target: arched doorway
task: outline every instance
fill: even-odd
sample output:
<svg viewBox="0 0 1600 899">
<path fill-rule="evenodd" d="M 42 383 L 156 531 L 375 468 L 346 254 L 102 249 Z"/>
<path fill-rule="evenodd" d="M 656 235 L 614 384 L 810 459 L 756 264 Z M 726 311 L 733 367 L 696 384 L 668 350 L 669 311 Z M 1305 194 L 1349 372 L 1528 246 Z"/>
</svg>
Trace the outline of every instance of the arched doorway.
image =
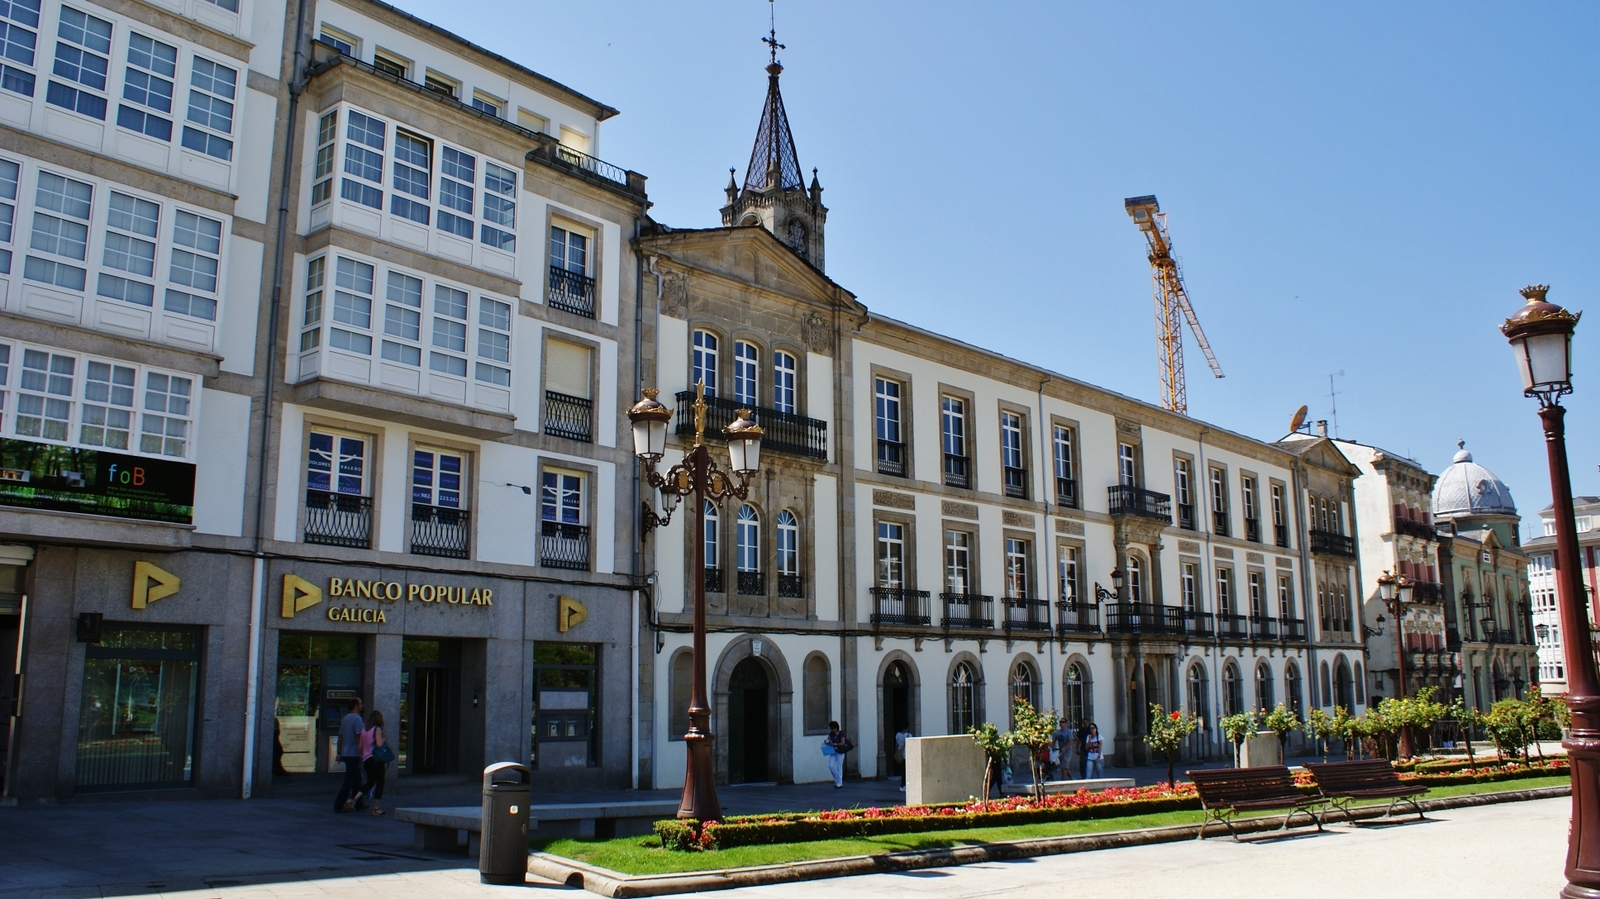
<svg viewBox="0 0 1600 899">
<path fill-rule="evenodd" d="M 901 727 L 910 727 L 912 723 L 912 675 L 904 661 L 894 660 L 885 668 L 882 681 L 882 705 L 880 746 L 886 755 L 886 768 L 889 775 L 904 775 L 903 760 L 895 758 L 896 745 L 895 736 Z"/>
<path fill-rule="evenodd" d="M 1336 660 L 1333 675 L 1333 685 L 1335 705 L 1354 713 L 1354 690 L 1351 672 L 1348 662 L 1341 654 Z"/>
<path fill-rule="evenodd" d="M 1145 723 L 1141 733 L 1149 733 L 1151 723 L 1154 716 L 1153 705 L 1162 703 L 1163 699 L 1159 681 L 1156 675 L 1155 668 L 1152 664 L 1146 663 L 1143 668 L 1143 676 L 1141 684 L 1142 714 L 1139 719 Z"/>
<path fill-rule="evenodd" d="M 735 666 L 731 675 L 728 692 L 729 727 L 728 740 L 729 783 L 756 783 L 772 781 L 769 754 L 771 686 L 766 669 L 760 661 L 753 657 L 744 659 Z"/>
</svg>

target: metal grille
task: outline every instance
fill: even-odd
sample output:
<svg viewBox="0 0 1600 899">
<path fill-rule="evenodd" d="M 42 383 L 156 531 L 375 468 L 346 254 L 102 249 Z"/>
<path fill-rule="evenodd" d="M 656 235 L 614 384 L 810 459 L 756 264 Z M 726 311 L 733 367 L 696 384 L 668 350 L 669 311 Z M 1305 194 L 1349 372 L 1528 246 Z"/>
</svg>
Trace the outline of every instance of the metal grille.
<svg viewBox="0 0 1600 899">
<path fill-rule="evenodd" d="M 724 592 L 725 588 L 724 583 L 723 570 L 718 567 L 713 567 L 709 566 L 704 569 L 704 588 L 707 592 L 718 593 Z"/>
<path fill-rule="evenodd" d="M 304 543 L 356 548 L 371 548 L 371 501 L 369 497 L 309 489 L 306 493 Z"/>
<path fill-rule="evenodd" d="M 543 431 L 548 434 L 583 442 L 592 442 L 592 400 L 546 390 L 545 394 Z"/>
<path fill-rule="evenodd" d="M 1050 628 L 1048 612 L 1048 604 L 1047 600 L 1012 597 L 1007 597 L 1003 600 L 1006 611 L 1004 625 L 1006 632 L 1019 631 L 1039 631 L 1048 632 Z"/>
<path fill-rule="evenodd" d="M 413 503 L 411 513 L 412 528 L 411 549 L 412 554 L 464 559 L 469 558 L 470 527 L 468 511 L 454 508 L 433 506 Z"/>
<path fill-rule="evenodd" d="M 1172 519 L 1170 496 L 1130 486 L 1114 485 L 1108 488 L 1110 513 L 1114 515 L 1123 514 L 1163 521 L 1170 524 Z"/>
<path fill-rule="evenodd" d="M 737 592 L 741 595 L 750 595 L 755 596 L 766 595 L 764 571 L 758 570 L 740 570 L 736 572 Z"/>
<path fill-rule="evenodd" d="M 595 318 L 594 278 L 553 264 L 549 269 L 549 305 L 554 308 L 591 319 Z"/>
<path fill-rule="evenodd" d="M 753 407 L 720 397 L 706 397 L 707 409 L 706 436 L 721 438 L 723 427 L 735 420 L 738 409 L 751 408 L 751 420 L 763 427 L 762 450 L 826 460 L 827 454 L 826 422 L 765 407 Z M 678 415 L 675 433 L 681 436 L 692 436 L 694 432 L 692 409 L 695 398 L 693 391 L 683 391 L 676 394 Z"/>
<path fill-rule="evenodd" d="M 801 598 L 805 597 L 804 579 L 802 575 L 796 574 L 779 574 L 778 579 L 778 596 L 784 598 Z"/>
<path fill-rule="evenodd" d="M 590 566 L 589 526 L 552 521 L 541 521 L 540 564 L 545 567 L 574 570 L 588 570 Z"/>
<path fill-rule="evenodd" d="M 897 588 L 881 588 L 871 588 L 875 610 L 870 619 L 874 625 L 928 625 L 931 621 L 928 608 L 929 592 Z"/>
<path fill-rule="evenodd" d="M 898 476 L 906 476 L 904 444 L 881 439 L 877 441 L 878 446 L 877 459 L 877 471 L 882 474 Z"/>
<path fill-rule="evenodd" d="M 992 629 L 994 625 L 992 609 L 993 597 L 984 595 L 961 593 L 942 593 L 941 597 L 944 604 L 944 617 L 943 622 L 946 628 Z"/>
<path fill-rule="evenodd" d="M 1019 498 L 1027 498 L 1028 493 L 1027 486 L 1027 470 L 1022 468 L 1003 467 L 1005 493 L 1008 497 Z"/>
</svg>

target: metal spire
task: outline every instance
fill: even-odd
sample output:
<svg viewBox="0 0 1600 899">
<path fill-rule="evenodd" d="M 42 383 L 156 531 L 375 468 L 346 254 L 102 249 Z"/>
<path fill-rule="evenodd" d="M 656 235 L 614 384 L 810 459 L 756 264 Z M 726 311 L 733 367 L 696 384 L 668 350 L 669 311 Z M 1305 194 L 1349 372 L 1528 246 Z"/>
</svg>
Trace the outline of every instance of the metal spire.
<svg viewBox="0 0 1600 899">
<path fill-rule="evenodd" d="M 783 189 L 802 189 L 804 185 L 795 147 L 779 89 L 779 76 L 783 69 L 776 56 L 778 50 L 787 48 L 777 41 L 775 30 L 775 2 L 774 9 L 769 35 L 760 40 L 769 46 L 769 65 L 765 68 L 769 75 L 769 87 L 744 184 L 746 189 L 763 189 L 767 187 L 769 171 L 775 171 L 778 188 Z"/>
</svg>

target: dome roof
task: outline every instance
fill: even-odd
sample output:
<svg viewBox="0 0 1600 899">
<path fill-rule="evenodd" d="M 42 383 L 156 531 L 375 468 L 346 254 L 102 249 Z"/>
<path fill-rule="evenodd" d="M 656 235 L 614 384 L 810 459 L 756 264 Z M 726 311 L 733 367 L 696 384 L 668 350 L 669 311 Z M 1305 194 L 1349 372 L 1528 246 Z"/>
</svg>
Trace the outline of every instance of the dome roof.
<svg viewBox="0 0 1600 899">
<path fill-rule="evenodd" d="M 1441 517 L 1456 517 L 1480 515 L 1516 515 L 1516 509 L 1508 487 L 1489 470 L 1474 462 L 1471 453 L 1465 450 L 1463 441 L 1458 441 L 1458 449 L 1451 465 L 1439 475 L 1431 499 L 1433 515 Z"/>
</svg>

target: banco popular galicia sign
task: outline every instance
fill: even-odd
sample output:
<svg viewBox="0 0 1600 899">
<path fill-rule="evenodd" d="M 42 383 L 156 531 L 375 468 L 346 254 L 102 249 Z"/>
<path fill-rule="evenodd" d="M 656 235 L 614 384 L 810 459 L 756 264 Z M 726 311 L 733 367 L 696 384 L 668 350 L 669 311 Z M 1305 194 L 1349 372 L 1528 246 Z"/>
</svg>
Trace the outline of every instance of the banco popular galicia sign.
<svg viewBox="0 0 1600 899">
<path fill-rule="evenodd" d="M 409 583 L 395 581 L 330 578 L 326 590 L 297 575 L 285 574 L 283 582 L 281 618 L 292 619 L 299 613 L 324 602 L 324 597 L 352 601 L 328 605 L 324 613 L 326 620 L 351 623 L 388 624 L 386 603 L 419 602 L 428 605 L 443 604 L 463 608 L 493 606 L 493 590 L 489 588 Z M 366 604 L 353 602 L 365 599 Z"/>
</svg>

